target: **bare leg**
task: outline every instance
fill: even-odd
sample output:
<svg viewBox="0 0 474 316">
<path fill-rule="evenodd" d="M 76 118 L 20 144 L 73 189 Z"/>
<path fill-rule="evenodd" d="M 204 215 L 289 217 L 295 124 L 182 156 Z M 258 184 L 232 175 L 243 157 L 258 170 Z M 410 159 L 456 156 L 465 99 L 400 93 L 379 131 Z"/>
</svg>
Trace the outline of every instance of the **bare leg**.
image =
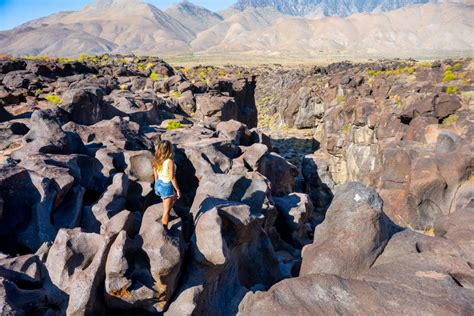
<svg viewBox="0 0 474 316">
<path fill-rule="evenodd" d="M 172 198 L 167 198 L 163 199 L 163 211 L 162 222 L 166 229 L 169 221 L 169 217 L 170 211 L 173 205 L 173 198 L 171 197 Z"/>
</svg>

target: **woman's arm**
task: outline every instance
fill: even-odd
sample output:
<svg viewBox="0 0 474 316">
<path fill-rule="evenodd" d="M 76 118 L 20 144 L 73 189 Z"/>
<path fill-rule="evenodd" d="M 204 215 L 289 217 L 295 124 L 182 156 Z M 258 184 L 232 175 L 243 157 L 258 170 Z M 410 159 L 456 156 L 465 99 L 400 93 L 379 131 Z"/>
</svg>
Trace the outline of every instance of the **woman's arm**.
<svg viewBox="0 0 474 316">
<path fill-rule="evenodd" d="M 172 177 L 171 181 L 173 186 L 175 189 L 177 196 L 178 200 L 181 196 L 181 193 L 179 188 L 178 185 L 177 180 L 175 174 L 174 165 L 174 161 L 170 159 L 168 166 L 169 167 L 169 171 L 172 176 Z"/>
</svg>

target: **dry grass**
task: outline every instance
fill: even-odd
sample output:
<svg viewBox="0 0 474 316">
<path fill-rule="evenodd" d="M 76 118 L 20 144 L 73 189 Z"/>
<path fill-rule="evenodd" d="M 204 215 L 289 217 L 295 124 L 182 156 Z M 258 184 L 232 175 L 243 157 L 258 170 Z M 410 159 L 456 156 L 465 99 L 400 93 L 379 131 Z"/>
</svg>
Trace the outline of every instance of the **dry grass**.
<svg viewBox="0 0 474 316">
<path fill-rule="evenodd" d="M 131 298 L 131 292 L 126 288 L 121 288 L 119 289 L 112 289 L 112 295 L 116 296 L 116 297 L 128 299 Z"/>
<path fill-rule="evenodd" d="M 431 227 L 426 228 L 423 230 L 423 234 L 428 236 L 433 237 L 435 236 L 435 231 L 434 227 L 431 226 Z"/>
<path fill-rule="evenodd" d="M 290 67 L 294 66 L 295 67 L 303 65 L 310 65 L 325 66 L 329 64 L 346 60 L 350 60 L 354 62 L 366 62 L 370 59 L 366 57 L 360 57 L 341 54 L 333 54 L 310 56 L 301 56 L 289 54 L 283 54 L 279 56 L 275 55 L 267 55 L 251 53 L 222 53 L 214 54 L 209 53 L 205 54 L 168 55 L 165 54 L 161 56 L 165 61 L 174 66 L 181 66 L 192 67 L 204 64 L 216 66 L 234 65 L 247 66 L 269 65 L 278 64 Z"/>
</svg>

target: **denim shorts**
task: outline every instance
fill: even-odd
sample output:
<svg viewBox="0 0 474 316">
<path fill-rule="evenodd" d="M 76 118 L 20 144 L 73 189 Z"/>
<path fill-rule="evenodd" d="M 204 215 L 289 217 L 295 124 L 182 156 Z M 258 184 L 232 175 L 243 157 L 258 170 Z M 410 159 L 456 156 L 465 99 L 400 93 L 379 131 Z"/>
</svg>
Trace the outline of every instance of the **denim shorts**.
<svg viewBox="0 0 474 316">
<path fill-rule="evenodd" d="M 171 181 L 169 182 L 163 182 L 162 180 L 158 179 L 155 183 L 154 188 L 155 194 L 159 196 L 163 199 L 166 198 L 170 198 L 174 196 L 175 192 Z"/>
</svg>

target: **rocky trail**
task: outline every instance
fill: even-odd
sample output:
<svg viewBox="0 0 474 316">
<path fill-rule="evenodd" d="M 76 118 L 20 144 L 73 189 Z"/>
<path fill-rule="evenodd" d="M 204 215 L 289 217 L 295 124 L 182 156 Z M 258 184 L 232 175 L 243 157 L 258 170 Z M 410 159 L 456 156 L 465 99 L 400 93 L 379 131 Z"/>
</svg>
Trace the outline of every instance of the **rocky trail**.
<svg viewBox="0 0 474 316">
<path fill-rule="evenodd" d="M 469 59 L 428 62 L 386 60 L 360 64 L 344 62 L 323 67 L 239 66 L 172 67 L 159 58 L 128 55 L 83 56 L 76 60 L 65 58 L 1 58 L 0 65 L 0 315 L 148 315 L 153 314 L 176 315 L 374 314 L 379 313 L 469 315 L 474 314 L 474 61 Z M 168 232 L 161 226 L 162 204 L 152 189 L 151 157 L 159 139 L 172 141 L 176 153 L 177 175 L 183 195 L 174 208 Z"/>
</svg>

